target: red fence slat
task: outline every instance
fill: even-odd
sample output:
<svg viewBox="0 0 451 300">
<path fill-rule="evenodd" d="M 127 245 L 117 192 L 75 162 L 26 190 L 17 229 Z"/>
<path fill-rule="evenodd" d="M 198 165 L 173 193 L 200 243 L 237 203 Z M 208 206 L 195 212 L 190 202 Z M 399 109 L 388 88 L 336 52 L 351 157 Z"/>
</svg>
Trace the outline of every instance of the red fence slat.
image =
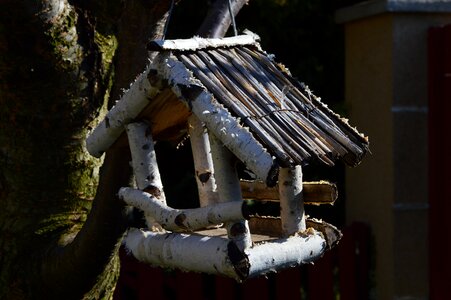
<svg viewBox="0 0 451 300">
<path fill-rule="evenodd" d="M 337 249 L 339 259 L 338 263 L 339 281 L 339 287 L 341 299 L 354 300 L 364 300 L 369 298 L 369 283 L 370 261 L 369 251 L 370 237 L 370 229 L 366 224 L 360 223 L 354 223 L 343 231 L 343 237 Z"/>
<path fill-rule="evenodd" d="M 430 273 L 429 277 L 430 293 L 430 300 L 448 299 L 448 284 L 451 280 L 451 257 L 446 254 L 451 252 L 451 242 L 449 238 L 444 238 L 451 229 L 451 223 L 447 221 L 448 213 L 451 209 L 451 177 L 450 173 L 451 165 L 451 156 L 449 152 L 451 145 L 449 134 L 451 130 L 450 114 L 451 110 L 451 25 L 439 28 L 431 28 L 428 33 L 428 87 L 429 107 L 428 111 L 429 161 L 429 245 L 429 259 Z"/>
<path fill-rule="evenodd" d="M 279 300 L 284 300 L 288 299 L 295 300 L 301 300 L 301 271 L 299 267 L 293 268 L 282 271 L 278 273 L 275 277 L 276 299 Z"/>
<path fill-rule="evenodd" d="M 308 266 L 308 288 L 307 295 L 309 300 L 334 300 L 334 276 L 333 274 L 334 268 L 333 260 L 334 252 L 328 251 L 324 256 L 313 264 Z"/>
<path fill-rule="evenodd" d="M 241 285 L 242 295 L 241 299 L 247 299 L 270 300 L 270 283 L 269 278 L 261 276 L 263 277 L 254 278 L 247 280 Z"/>
<path fill-rule="evenodd" d="M 177 300 L 184 300 L 193 299 L 200 300 L 205 299 L 203 280 L 202 274 L 190 272 L 176 271 L 176 276 L 175 285 L 176 287 L 175 292 Z"/>
<path fill-rule="evenodd" d="M 215 276 L 215 292 L 216 300 L 226 300 L 237 299 L 238 295 L 237 294 L 237 284 L 235 280 L 221 276 Z"/>
</svg>

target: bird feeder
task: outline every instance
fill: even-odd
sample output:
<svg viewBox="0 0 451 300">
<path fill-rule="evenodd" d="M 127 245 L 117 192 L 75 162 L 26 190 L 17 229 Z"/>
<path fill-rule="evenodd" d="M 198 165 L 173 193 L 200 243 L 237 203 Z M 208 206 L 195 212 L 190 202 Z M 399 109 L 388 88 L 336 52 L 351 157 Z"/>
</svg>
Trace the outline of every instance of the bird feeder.
<svg viewBox="0 0 451 300">
<path fill-rule="evenodd" d="M 138 260 L 158 266 L 223 275 L 241 280 L 286 268 L 312 262 L 320 257 L 341 238 L 341 234 L 334 226 L 315 219 L 305 219 L 304 204 L 334 203 L 337 195 L 336 187 L 326 182 L 303 183 L 301 167 L 315 160 L 331 166 L 339 159 L 352 166 L 358 165 L 368 149 L 368 140 L 329 109 L 303 85 L 295 80 L 286 68 L 261 49 L 256 34 L 248 32 L 244 35 L 219 39 L 205 39 L 196 37 L 191 39 L 152 41 L 148 48 L 155 53 L 145 70 L 87 138 L 87 149 L 94 156 L 99 157 L 125 135 L 131 152 L 136 188 L 124 187 L 117 193 L 125 202 L 144 211 L 148 228 L 131 228 L 125 238 L 125 245 Z M 186 134 L 190 135 L 201 207 L 190 209 L 178 209 L 167 206 L 154 149 L 154 141 Z M 280 205 L 280 217 L 263 217 L 245 199 L 277 201 Z M 234 163 L 235 159 L 239 159 L 256 178 L 255 182 L 239 180 Z"/>
</svg>

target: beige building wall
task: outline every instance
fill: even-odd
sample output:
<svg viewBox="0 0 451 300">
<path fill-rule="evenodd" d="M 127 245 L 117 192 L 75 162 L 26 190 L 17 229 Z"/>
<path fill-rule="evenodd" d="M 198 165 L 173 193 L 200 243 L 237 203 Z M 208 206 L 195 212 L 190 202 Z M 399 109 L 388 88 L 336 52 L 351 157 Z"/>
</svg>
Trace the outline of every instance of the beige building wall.
<svg viewBox="0 0 451 300">
<path fill-rule="evenodd" d="M 393 1 L 373 1 L 337 12 L 337 20 L 345 25 L 345 39 L 346 97 L 352 124 L 369 136 L 371 153 L 356 169 L 348 169 L 346 177 L 346 204 L 347 222 L 362 221 L 369 223 L 373 231 L 374 239 L 375 270 L 372 295 L 373 299 L 421 300 L 428 299 L 428 242 L 427 143 L 427 31 L 429 27 L 451 23 L 451 1 Z"/>
</svg>

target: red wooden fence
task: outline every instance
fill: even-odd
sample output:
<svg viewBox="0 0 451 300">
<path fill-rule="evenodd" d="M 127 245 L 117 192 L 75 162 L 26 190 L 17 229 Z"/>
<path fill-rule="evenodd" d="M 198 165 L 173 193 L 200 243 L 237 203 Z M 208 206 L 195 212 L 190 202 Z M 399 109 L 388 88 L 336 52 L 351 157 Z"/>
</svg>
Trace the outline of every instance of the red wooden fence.
<svg viewBox="0 0 451 300">
<path fill-rule="evenodd" d="M 355 223 L 343 230 L 344 235 L 338 247 L 327 253 L 313 265 L 290 269 L 263 277 L 251 279 L 242 284 L 238 284 L 234 280 L 218 276 L 183 272 L 179 271 L 168 271 L 142 264 L 121 250 L 121 272 L 114 296 L 114 300 L 142 300 L 146 299 L 167 300 L 178 300 L 185 299 L 207 300 L 254 299 L 265 300 L 274 299 L 331 300 L 335 299 L 350 300 L 368 300 L 369 286 L 370 254 L 370 230 L 364 223 Z"/>
<path fill-rule="evenodd" d="M 450 137 L 451 127 L 450 113 L 451 109 L 451 25 L 439 28 L 432 28 L 429 32 L 428 50 L 429 62 L 429 117 L 429 205 L 429 237 L 430 253 L 429 257 L 430 273 L 429 277 L 430 289 L 430 300 L 449 299 L 448 285 L 451 281 L 451 241 L 449 237 L 451 230 L 451 223 L 448 218 L 451 210 L 451 152 L 451 141 Z"/>
</svg>

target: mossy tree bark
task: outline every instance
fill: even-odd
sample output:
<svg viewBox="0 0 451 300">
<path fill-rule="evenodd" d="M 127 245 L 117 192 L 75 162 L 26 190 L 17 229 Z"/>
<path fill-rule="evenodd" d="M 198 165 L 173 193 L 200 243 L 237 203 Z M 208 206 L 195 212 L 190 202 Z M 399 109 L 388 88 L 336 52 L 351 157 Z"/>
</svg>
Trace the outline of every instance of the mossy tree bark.
<svg viewBox="0 0 451 300">
<path fill-rule="evenodd" d="M 145 45 L 148 40 L 161 37 L 171 0 L 100 0 L 94 1 L 70 0 L 3 0 L 0 5 L 0 271 L 0 299 L 107 299 L 112 297 L 118 273 L 117 248 L 128 224 L 124 203 L 117 198 L 118 188 L 128 185 L 131 176 L 129 150 L 116 145 L 106 153 L 104 161 L 90 157 L 84 146 L 84 140 L 89 129 L 94 127 L 121 93 L 145 67 L 148 55 Z M 230 21 L 225 13 L 213 5 L 206 20 L 212 26 L 228 26 Z M 233 3 L 241 8 L 247 0 L 237 0 Z"/>
<path fill-rule="evenodd" d="M 87 131 L 95 125 L 106 109 L 109 99 L 117 99 L 121 89 L 127 86 L 144 67 L 147 59 L 146 40 L 160 37 L 171 1 L 122 0 L 74 1 L 62 0 L 19 1 L 7 0 L 0 3 L 0 206 L 0 299 L 90 299 L 111 298 L 118 272 L 117 246 L 127 226 L 123 203 L 116 198 L 119 187 L 129 184 L 129 149 L 114 148 L 106 154 L 103 166 L 99 172 L 102 161 L 89 156 L 83 145 Z"/>
</svg>

